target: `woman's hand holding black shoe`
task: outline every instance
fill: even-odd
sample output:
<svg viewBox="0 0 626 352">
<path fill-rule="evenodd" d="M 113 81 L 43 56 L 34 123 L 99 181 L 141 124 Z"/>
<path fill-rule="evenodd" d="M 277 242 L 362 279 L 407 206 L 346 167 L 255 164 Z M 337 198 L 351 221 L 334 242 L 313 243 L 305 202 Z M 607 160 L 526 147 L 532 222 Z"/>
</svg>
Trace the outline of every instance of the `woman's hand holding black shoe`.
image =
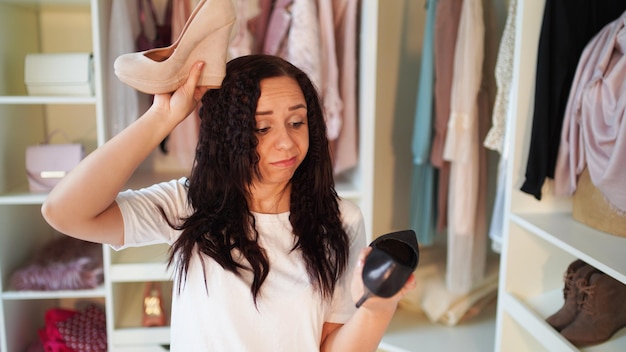
<svg viewBox="0 0 626 352">
<path fill-rule="evenodd" d="M 361 251 L 359 258 L 359 262 L 355 271 L 352 285 L 353 297 L 356 302 L 356 306 L 360 307 L 367 302 L 366 307 L 371 308 L 390 308 L 395 310 L 397 304 L 406 294 L 410 290 L 414 288 L 416 284 L 413 272 L 416 268 L 419 261 L 419 249 L 415 233 L 411 230 L 406 230 L 383 235 L 374 240 L 369 246 Z"/>
</svg>

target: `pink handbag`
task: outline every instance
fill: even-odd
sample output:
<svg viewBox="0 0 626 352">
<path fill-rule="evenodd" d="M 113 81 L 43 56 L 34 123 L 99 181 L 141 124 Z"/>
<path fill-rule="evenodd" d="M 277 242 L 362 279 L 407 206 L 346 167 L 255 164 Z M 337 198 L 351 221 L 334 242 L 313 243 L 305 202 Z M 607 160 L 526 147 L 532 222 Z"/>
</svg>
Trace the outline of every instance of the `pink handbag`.
<svg viewBox="0 0 626 352">
<path fill-rule="evenodd" d="M 80 144 L 52 144 L 45 143 L 37 145 L 26 147 L 26 170 L 29 186 L 31 192 L 48 192 L 71 170 L 84 158 L 84 147 Z"/>
</svg>

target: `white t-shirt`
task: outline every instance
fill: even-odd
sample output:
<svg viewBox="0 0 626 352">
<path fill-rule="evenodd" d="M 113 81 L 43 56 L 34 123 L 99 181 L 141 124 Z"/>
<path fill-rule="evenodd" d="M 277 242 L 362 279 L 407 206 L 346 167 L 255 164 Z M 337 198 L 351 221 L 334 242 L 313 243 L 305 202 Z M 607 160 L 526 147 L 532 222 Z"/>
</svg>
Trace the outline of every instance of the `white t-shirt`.
<svg viewBox="0 0 626 352">
<path fill-rule="evenodd" d="M 364 225 L 361 211 L 355 204 L 342 199 L 339 203 L 344 228 L 350 239 L 350 251 L 349 266 L 337 285 L 332 301 L 323 301 L 319 292 L 313 290 L 300 251 L 291 251 L 294 241 L 288 213 L 274 214 L 254 213 L 259 234 L 259 243 L 266 251 L 270 264 L 270 271 L 262 287 L 255 307 L 250 290 L 251 273 L 243 271 L 241 277 L 225 270 L 210 257 L 194 253 L 181 293 L 177 292 L 178 282 L 175 276 L 171 318 L 171 351 L 252 351 L 256 352 L 299 351 L 318 351 L 324 322 L 345 323 L 356 310 L 350 292 L 350 282 L 360 249 L 366 246 Z M 156 206 L 161 206 L 172 220 L 189 215 L 191 210 L 187 203 L 187 190 L 184 178 L 158 184 L 141 190 L 121 192 L 116 199 L 124 219 L 124 245 L 113 249 L 118 249 L 161 243 L 173 243 L 181 233 L 171 228 L 163 219 Z"/>
</svg>

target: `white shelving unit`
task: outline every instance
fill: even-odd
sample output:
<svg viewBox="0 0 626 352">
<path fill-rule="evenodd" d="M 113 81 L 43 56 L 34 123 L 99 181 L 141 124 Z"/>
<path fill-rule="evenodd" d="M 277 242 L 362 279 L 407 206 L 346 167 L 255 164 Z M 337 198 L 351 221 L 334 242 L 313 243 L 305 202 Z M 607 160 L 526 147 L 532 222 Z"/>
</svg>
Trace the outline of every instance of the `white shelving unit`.
<svg viewBox="0 0 626 352">
<path fill-rule="evenodd" d="M 44 314 L 47 309 L 80 299 L 96 300 L 105 304 L 106 310 L 109 351 L 162 351 L 169 342 L 169 328 L 142 328 L 141 315 L 144 284 L 147 280 L 164 282 L 164 309 L 169 312 L 170 304 L 171 273 L 165 267 L 167 246 L 155 246 L 115 252 L 107 246 L 103 246 L 105 281 L 102 287 L 92 290 L 39 292 L 12 291 L 9 286 L 11 274 L 17 269 L 27 264 L 37 250 L 57 234 L 45 222 L 39 212 L 47 194 L 35 194 L 28 191 L 24 160 L 24 153 L 27 146 L 41 143 L 48 132 L 58 124 L 66 127 L 75 125 L 86 126 L 90 133 L 67 131 L 72 141 L 84 143 L 88 153 L 107 140 L 106 133 L 103 78 L 104 46 L 111 0 L 0 0 L 0 169 L 0 310 L 0 351 L 24 351 L 37 337 L 37 330 L 44 326 Z M 353 200 L 360 205 L 366 220 L 366 229 L 370 237 L 372 229 L 374 122 L 376 86 L 376 31 L 378 0 L 364 0 L 361 4 L 361 53 L 359 67 L 359 112 L 359 167 L 337 180 L 337 189 L 340 196 Z M 36 52 L 51 53 L 65 51 L 90 51 L 94 53 L 95 93 L 94 97 L 33 97 L 26 94 L 23 76 L 25 54 Z M 135 175 L 128 186 L 135 188 L 182 175 L 143 173 Z"/>
<path fill-rule="evenodd" d="M 40 207 L 47 194 L 29 192 L 26 179 L 24 153 L 27 146 L 43 142 L 47 134 L 56 127 L 55 123 L 67 123 L 80 126 L 75 134 L 67 131 L 72 142 L 83 143 L 89 152 L 104 141 L 103 134 L 95 132 L 103 117 L 102 94 L 99 74 L 100 54 L 98 32 L 92 29 L 98 27 L 97 9 L 87 0 L 35 1 L 2 1 L 0 5 L 0 167 L 3 171 L 0 175 L 0 290 L 0 351 L 24 351 L 37 337 L 37 330 L 44 326 L 44 313 L 49 308 L 66 305 L 76 300 L 90 300 L 105 303 L 109 292 L 106 283 L 93 290 L 35 291 L 15 291 L 9 286 L 11 274 L 17 269 L 27 265 L 35 253 L 47 242 L 58 235 L 45 222 L 41 216 Z M 68 52 L 92 52 L 94 56 L 96 92 L 92 97 L 51 96 L 27 96 L 24 80 L 24 61 L 26 53 L 45 53 Z M 67 13 L 70 20 L 63 24 L 58 21 L 59 15 Z M 49 43 L 62 40 L 63 45 L 57 48 Z M 93 127 L 86 132 L 80 128 L 86 124 Z"/>
<path fill-rule="evenodd" d="M 508 171 L 506 202 L 508 234 L 504 240 L 501 258 L 498 307 L 496 321 L 495 351 L 579 351 L 544 320 L 563 306 L 563 275 L 570 263 L 579 258 L 626 284 L 626 263 L 623 259 L 623 254 L 626 249 L 626 239 L 598 231 L 574 220 L 571 214 L 571 199 L 554 199 L 547 184 L 541 201 L 537 201 L 531 196 L 518 190 L 524 178 L 532 120 L 534 84 L 538 43 L 545 1 L 518 0 L 517 25 L 511 114 L 514 120 L 508 133 L 510 156 Z M 606 342 L 582 350 L 586 351 L 622 351 L 626 349 L 626 331 L 622 331 Z"/>
</svg>

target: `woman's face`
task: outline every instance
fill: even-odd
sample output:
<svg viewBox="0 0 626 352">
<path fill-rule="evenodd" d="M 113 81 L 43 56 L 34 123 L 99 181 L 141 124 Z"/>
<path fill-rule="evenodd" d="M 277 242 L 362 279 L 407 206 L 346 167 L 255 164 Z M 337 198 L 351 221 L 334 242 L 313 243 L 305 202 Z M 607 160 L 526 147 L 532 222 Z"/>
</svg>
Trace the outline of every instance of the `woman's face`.
<svg viewBox="0 0 626 352">
<path fill-rule="evenodd" d="M 257 105 L 256 116 L 256 133 L 258 140 L 257 151 L 260 157 L 259 168 L 262 180 L 255 179 L 254 183 L 281 185 L 287 184 L 306 155 L 309 145 L 309 136 L 306 101 L 298 84 L 294 79 L 287 77 L 266 78 L 260 82 L 261 92 Z"/>
</svg>

